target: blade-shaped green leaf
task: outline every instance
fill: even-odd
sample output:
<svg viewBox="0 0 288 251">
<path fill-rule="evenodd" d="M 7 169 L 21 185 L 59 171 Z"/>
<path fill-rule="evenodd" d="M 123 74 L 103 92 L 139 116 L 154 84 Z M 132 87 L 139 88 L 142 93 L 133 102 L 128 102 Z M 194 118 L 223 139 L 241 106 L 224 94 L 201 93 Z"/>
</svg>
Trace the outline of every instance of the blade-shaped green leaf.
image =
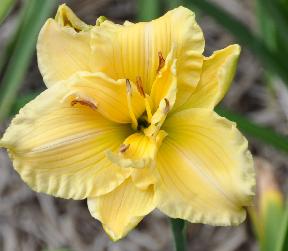
<svg viewBox="0 0 288 251">
<path fill-rule="evenodd" d="M 14 5 L 16 1 L 14 0 L 1 0 L 0 9 L 0 26 L 1 24 L 5 19 L 6 17 L 7 16 Z"/>
<path fill-rule="evenodd" d="M 252 33 L 251 30 L 242 23 L 236 19 L 229 13 L 218 6 L 206 0 L 185 0 L 185 3 L 189 6 L 195 7 L 199 9 L 213 18 L 217 22 L 229 31 L 238 40 L 240 44 L 245 46 L 251 50 L 260 60 L 264 65 L 272 71 L 280 76 L 288 86 L 288 65 L 285 58 L 282 55 L 272 51 L 262 41 L 259 37 Z"/>
<path fill-rule="evenodd" d="M 186 232 L 187 222 L 186 224 L 185 220 L 179 219 L 175 219 L 171 218 L 170 221 L 171 221 L 171 225 L 174 238 L 175 248 L 176 251 L 186 251 L 187 249 L 187 230 Z"/>
<path fill-rule="evenodd" d="M 38 33 L 40 29 L 46 18 L 47 18 L 56 2 L 56 0 L 44 0 L 40 1 L 36 0 L 31 0 L 27 2 L 29 8 L 26 8 L 27 12 L 24 16 L 19 29 L 19 34 L 15 43 L 14 49 L 12 53 L 5 73 L 2 80 L 2 88 L 0 96 L 0 121 L 6 117 L 10 110 L 14 102 L 14 98 L 15 98 L 20 87 L 25 73 L 29 65 L 30 60 L 35 50 L 35 46 Z"/>
<path fill-rule="evenodd" d="M 288 203 L 286 203 L 285 214 L 281 225 L 280 226 L 279 236 L 277 243 L 278 244 L 277 247 L 276 251 L 287 251 L 288 249 Z"/>
<path fill-rule="evenodd" d="M 266 15 L 266 19 L 271 20 L 277 28 L 278 33 L 283 40 L 286 45 L 288 44 L 288 34 L 287 30 L 288 24 L 288 13 L 286 13 L 284 8 L 282 8 L 281 3 L 277 0 L 258 0 L 261 2 L 262 8 L 266 8 L 267 12 L 270 16 Z M 273 36 L 273 34 L 267 34 L 267 36 Z"/>
<path fill-rule="evenodd" d="M 139 21 L 149 21 L 159 16 L 160 14 L 160 5 L 159 0 L 138 0 L 138 13 L 137 17 Z"/>
<path fill-rule="evenodd" d="M 267 207 L 267 211 L 266 216 L 264 220 L 264 227 L 263 236 L 260 240 L 260 250 L 263 251 L 267 251 L 276 250 L 278 242 L 279 236 L 279 227 L 283 222 L 283 208 L 276 204 L 272 203 L 270 203 Z"/>
</svg>

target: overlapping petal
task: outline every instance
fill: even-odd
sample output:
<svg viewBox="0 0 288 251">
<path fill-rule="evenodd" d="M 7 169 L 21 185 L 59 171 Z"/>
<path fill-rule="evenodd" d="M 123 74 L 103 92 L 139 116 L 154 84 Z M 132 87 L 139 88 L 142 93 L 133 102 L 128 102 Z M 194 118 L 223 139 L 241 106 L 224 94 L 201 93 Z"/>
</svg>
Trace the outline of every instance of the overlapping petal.
<svg viewBox="0 0 288 251">
<path fill-rule="evenodd" d="M 138 189 L 133 183 L 131 179 L 129 178 L 122 184 L 117 188 L 111 192 L 105 195 L 94 198 L 88 198 L 88 204 L 89 210 L 93 217 L 101 221 L 105 230 L 111 239 L 115 241 L 123 237 L 142 220 L 143 217 L 149 213 L 155 208 L 156 202 L 154 194 L 154 190 L 153 186 L 150 186 L 145 190 Z"/>
<path fill-rule="evenodd" d="M 172 217 L 186 219 L 192 222 L 197 222 L 215 225 L 232 225 L 241 223 L 245 218 L 246 213 L 243 207 L 249 204 L 253 193 L 252 189 L 255 184 L 252 158 L 250 153 L 247 149 L 247 141 L 236 128 L 235 124 L 207 109 L 191 109 L 175 114 L 168 118 L 163 128 L 168 134 L 163 143 L 158 153 L 158 158 L 157 167 L 162 181 L 155 187 L 159 197 L 159 203 L 158 208 L 167 214 Z"/>
<path fill-rule="evenodd" d="M 195 87 L 200 78 L 203 59 L 202 54 L 204 47 L 204 40 L 202 32 L 196 22 L 194 13 L 184 7 L 180 7 L 166 13 L 166 14 L 158 19 L 145 23 L 144 22 L 135 24 L 131 23 L 123 26 L 115 25 L 108 21 L 103 22 L 100 26 L 93 29 L 93 49 L 94 53 L 101 61 L 97 62 L 102 70 L 115 79 L 128 78 L 135 82 L 137 77 L 141 77 L 145 91 L 149 94 L 154 80 L 159 70 L 159 52 L 165 60 L 173 45 L 175 48 L 175 56 L 177 59 L 177 68 L 179 69 L 177 76 L 182 86 Z"/>
<path fill-rule="evenodd" d="M 41 94 L 34 100 L 27 104 L 13 120 L 0 142 L 0 145 L 6 147 L 12 160 L 15 168 L 26 183 L 34 190 L 65 198 L 82 199 L 88 196 L 94 196 L 103 194 L 109 192 L 123 182 L 130 174 L 130 170 L 121 168 L 115 165 L 106 158 L 105 153 L 107 149 L 115 150 L 131 132 L 130 126 L 116 124 L 106 119 L 93 109 L 85 104 L 78 103 L 73 106 L 65 96 L 69 90 L 63 84 L 57 84 L 48 89 Z"/>
<path fill-rule="evenodd" d="M 39 35 L 37 45 L 37 55 L 38 65 L 46 86 L 49 87 L 59 81 L 68 79 L 72 75 L 78 71 L 95 71 L 94 61 L 90 44 L 91 37 L 90 32 L 91 27 L 80 20 L 66 5 L 59 6 L 59 8 L 55 19 L 48 19 L 42 28 Z"/>
<path fill-rule="evenodd" d="M 236 45 L 231 45 L 221 50 L 215 52 L 209 57 L 204 60 L 202 72 L 200 81 L 197 86 L 195 90 L 186 102 L 177 110 L 193 108 L 206 108 L 213 109 L 222 99 L 231 85 L 235 72 L 237 64 L 241 49 L 239 45 L 235 44 Z"/>
<path fill-rule="evenodd" d="M 97 108 L 100 113 L 107 118 L 112 121 L 120 123 L 128 123 L 132 121 L 131 115 L 128 109 L 132 109 L 131 113 L 132 112 L 135 117 L 134 120 L 138 118 L 144 112 L 145 108 L 144 100 L 139 92 L 133 82 L 129 81 L 129 87 L 127 87 L 127 80 L 125 79 L 113 80 L 108 76 L 103 73 L 78 72 L 78 73 L 72 76 L 67 82 L 69 89 L 71 90 L 71 94 L 79 95 L 79 98 L 84 97 L 91 99 Z M 131 106 L 129 103 L 129 98 L 131 102 Z"/>
</svg>

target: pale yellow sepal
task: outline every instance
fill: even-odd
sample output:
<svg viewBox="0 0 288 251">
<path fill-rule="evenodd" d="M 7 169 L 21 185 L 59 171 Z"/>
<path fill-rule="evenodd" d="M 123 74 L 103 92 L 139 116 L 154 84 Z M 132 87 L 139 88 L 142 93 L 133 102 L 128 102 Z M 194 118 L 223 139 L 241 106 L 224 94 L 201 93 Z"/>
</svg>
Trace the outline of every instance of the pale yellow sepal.
<svg viewBox="0 0 288 251">
<path fill-rule="evenodd" d="M 88 206 L 89 210 L 93 217 L 97 219 L 102 222 L 103 227 L 112 240 L 115 241 L 126 236 L 128 232 L 132 229 L 141 221 L 143 217 L 149 213 L 155 208 L 156 202 L 154 194 L 154 190 L 153 186 L 149 186 L 146 190 L 139 189 L 135 186 L 130 178 L 117 188 L 111 192 L 105 195 L 93 198 L 88 198 Z"/>
<path fill-rule="evenodd" d="M 235 44 L 229 46 L 224 49 L 215 52 L 209 57 L 204 59 L 203 67 L 200 81 L 197 86 L 195 90 L 186 102 L 177 110 L 193 108 L 207 108 L 212 109 L 221 101 L 228 90 L 231 84 L 234 77 L 236 68 L 240 53 L 241 49 L 239 45 Z"/>
<path fill-rule="evenodd" d="M 37 45 L 37 57 L 39 69 L 43 77 L 46 86 L 49 87 L 62 80 L 66 80 L 79 71 L 93 71 L 95 68 L 92 61 L 94 61 L 90 45 L 90 31 L 77 32 L 69 26 L 63 26 L 52 19 L 48 19 L 42 28 L 39 35 Z"/>
<path fill-rule="evenodd" d="M 252 156 L 248 149 L 248 145 L 247 141 L 236 128 L 235 124 L 207 109 L 191 109 L 169 116 L 162 128 L 167 131 L 168 135 L 163 142 L 158 153 L 157 166 L 162 182 L 157 183 L 155 190 L 158 196 L 159 201 L 158 208 L 171 217 L 185 219 L 191 222 L 204 223 L 214 225 L 236 225 L 241 223 L 245 219 L 246 213 L 244 207 L 250 204 L 254 194 L 253 189 L 255 182 L 255 177 Z"/>
<path fill-rule="evenodd" d="M 83 31 L 91 29 L 93 27 L 90 25 L 88 25 L 77 17 L 74 13 L 66 4 L 63 4 L 59 6 L 55 17 L 55 21 L 61 26 L 67 26 L 72 28 L 76 31 Z"/>
<path fill-rule="evenodd" d="M 69 91 L 63 84 L 57 84 L 46 90 L 35 99 L 22 108 L 19 113 L 12 121 L 0 142 L 1 146 L 6 147 L 15 168 L 22 178 L 33 190 L 64 198 L 83 199 L 89 196 L 96 196 L 109 192 L 119 185 L 131 174 L 130 170 L 119 167 L 107 159 L 105 155 L 105 149 L 116 150 L 126 137 L 131 134 L 131 130 L 130 126 L 116 124 L 106 119 L 96 111 L 85 105 L 71 106 L 71 102 L 60 102 Z"/>
</svg>

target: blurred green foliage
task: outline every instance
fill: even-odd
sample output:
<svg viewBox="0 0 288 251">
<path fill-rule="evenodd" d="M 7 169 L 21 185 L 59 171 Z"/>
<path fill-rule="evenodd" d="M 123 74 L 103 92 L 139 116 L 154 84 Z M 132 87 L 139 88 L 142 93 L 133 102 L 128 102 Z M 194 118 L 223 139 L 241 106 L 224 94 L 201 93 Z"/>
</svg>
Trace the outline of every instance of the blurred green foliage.
<svg viewBox="0 0 288 251">
<path fill-rule="evenodd" d="M 1 58 L 3 62 L 0 61 L 0 65 L 4 70 L 1 82 L 0 105 L 0 121 L 2 121 L 10 112 L 24 77 L 29 65 L 29 63 L 35 51 L 36 40 L 40 29 L 46 19 L 50 14 L 57 0 L 30 0 L 25 2 L 22 13 L 19 17 L 18 26 L 15 33 L 7 46 L 6 52 Z M 10 1 L 11 7 L 14 1 Z"/>
<path fill-rule="evenodd" d="M 1 1 L 0 10 L 0 26 L 1 24 L 5 18 L 9 13 L 15 3 L 16 0 L 3 0 Z"/>
</svg>

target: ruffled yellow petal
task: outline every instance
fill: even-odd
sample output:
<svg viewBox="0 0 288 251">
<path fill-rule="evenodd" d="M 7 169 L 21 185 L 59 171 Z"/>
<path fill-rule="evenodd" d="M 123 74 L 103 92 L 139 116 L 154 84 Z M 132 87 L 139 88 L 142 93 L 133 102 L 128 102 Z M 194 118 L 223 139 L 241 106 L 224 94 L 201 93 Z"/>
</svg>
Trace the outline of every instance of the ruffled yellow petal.
<svg viewBox="0 0 288 251">
<path fill-rule="evenodd" d="M 143 217 L 152 211 L 155 207 L 156 203 L 154 195 L 154 189 L 152 185 L 147 190 L 141 190 L 136 187 L 133 183 L 131 179 L 127 179 L 124 183 L 117 188 L 111 192 L 105 195 L 94 198 L 88 198 L 88 204 L 89 210 L 93 217 L 101 221 L 105 230 L 111 239 L 115 241 L 123 237 L 141 221 Z"/>
<path fill-rule="evenodd" d="M 63 27 L 65 26 L 73 28 L 76 31 L 85 31 L 91 29 L 91 27 L 92 26 L 88 25 L 78 18 L 74 13 L 66 4 L 63 4 L 59 6 L 59 7 L 56 14 L 55 19 L 56 22 Z"/>
<path fill-rule="evenodd" d="M 204 59 L 203 68 L 200 81 L 195 90 L 184 105 L 180 109 L 195 108 L 209 108 L 213 109 L 223 98 L 230 86 L 234 76 L 236 69 L 237 64 L 241 49 L 239 45 L 235 44 L 227 47 L 224 49 L 214 52 L 212 56 Z"/>
<path fill-rule="evenodd" d="M 100 73 L 78 72 L 66 82 L 71 91 L 71 94 L 78 95 L 80 99 L 83 97 L 91 100 L 97 108 L 97 111 L 110 120 L 119 123 L 128 123 L 133 122 L 137 123 L 137 119 L 144 112 L 145 108 L 144 100 L 139 92 L 133 82 L 129 81 L 127 87 L 127 80 L 123 79 L 115 80 L 109 78 L 106 74 Z"/>
<path fill-rule="evenodd" d="M 85 102 L 79 102 L 74 105 L 63 99 L 67 93 L 67 89 L 62 84 L 57 84 L 45 91 L 32 101 L 19 111 L 20 112 L 13 120 L 0 142 L 0 146 L 8 148 L 9 154 L 13 162 L 13 165 L 25 182 L 35 191 L 42 192 L 64 198 L 82 199 L 88 196 L 97 196 L 111 191 L 125 180 L 131 173 L 129 169 L 120 168 L 107 159 L 105 155 L 106 149 L 115 150 L 131 132 L 130 126 L 120 125 L 107 120 Z"/>
<path fill-rule="evenodd" d="M 194 13 L 184 7 L 180 7 L 166 13 L 164 16 L 150 22 L 145 22 L 120 26 L 114 25 L 108 21 L 93 29 L 93 53 L 98 56 L 101 70 L 110 76 L 115 79 L 128 78 L 135 83 L 138 76 L 142 79 L 145 92 L 149 94 L 154 80 L 161 67 L 162 61 L 165 60 L 172 47 L 175 46 L 175 56 L 177 59 L 177 76 L 181 85 L 192 87 L 198 83 L 200 77 L 203 59 L 202 54 L 204 47 L 204 40 L 202 32 L 196 22 Z"/>
<path fill-rule="evenodd" d="M 61 80 L 65 80 L 78 71 L 91 71 L 95 70 L 94 61 L 90 44 L 91 37 L 90 36 L 90 27 L 76 17 L 74 13 L 65 5 L 61 5 L 58 10 L 55 20 L 51 19 L 48 19 L 42 28 L 39 35 L 37 45 L 37 51 L 38 65 L 46 86 L 49 87 Z"/>
<path fill-rule="evenodd" d="M 253 192 L 253 187 L 255 183 L 253 161 L 250 153 L 247 149 L 248 145 L 246 140 L 236 128 L 235 124 L 207 109 L 191 109 L 176 114 L 168 118 L 163 129 L 167 131 L 168 135 L 163 142 L 158 153 L 157 166 L 161 179 L 160 183 L 155 187 L 158 197 L 159 203 L 158 208 L 171 217 L 186 219 L 192 222 L 204 223 L 214 225 L 232 225 L 241 223 L 245 218 L 246 214 L 244 206 L 249 205 Z"/>
</svg>

